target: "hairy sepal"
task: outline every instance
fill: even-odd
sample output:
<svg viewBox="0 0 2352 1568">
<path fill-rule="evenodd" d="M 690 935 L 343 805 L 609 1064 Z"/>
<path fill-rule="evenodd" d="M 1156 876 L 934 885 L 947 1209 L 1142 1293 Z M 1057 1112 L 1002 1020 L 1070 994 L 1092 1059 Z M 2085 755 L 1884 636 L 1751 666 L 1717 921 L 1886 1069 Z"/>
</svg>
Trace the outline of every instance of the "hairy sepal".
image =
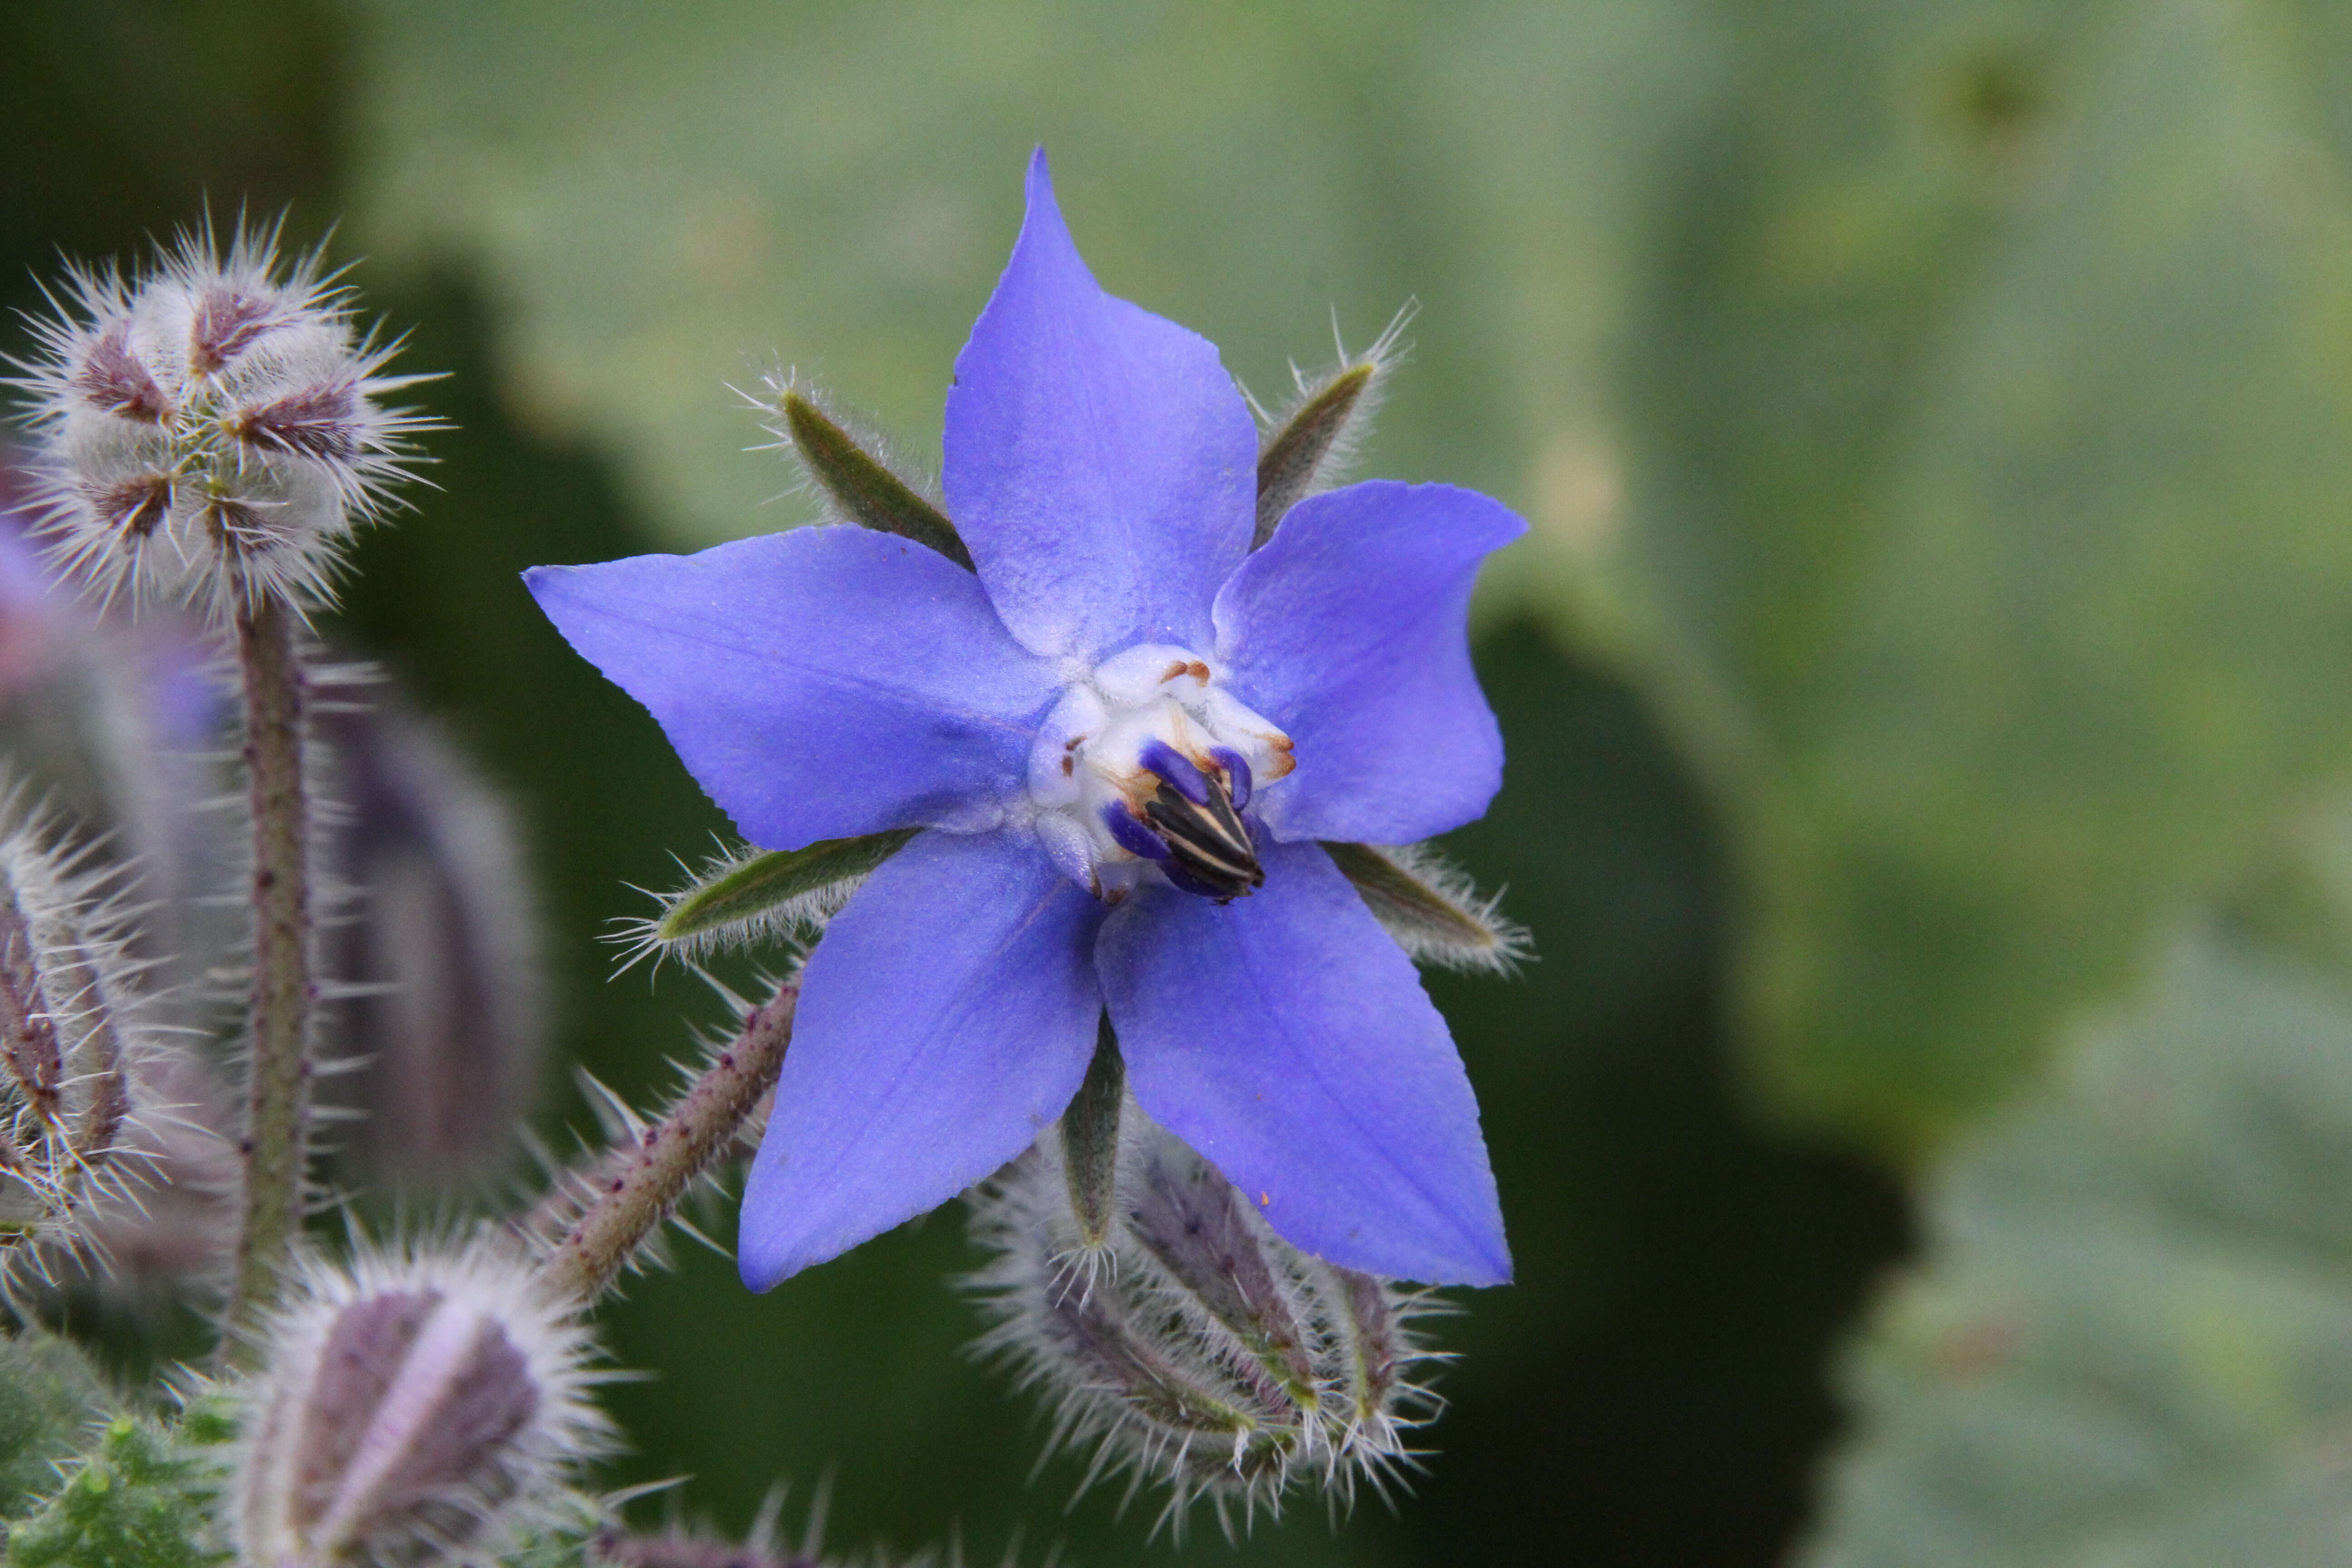
<svg viewBox="0 0 2352 1568">
<path fill-rule="evenodd" d="M 1120 1114 L 1126 1095 L 1124 1065 L 1108 1013 L 1100 1022 L 1096 1052 L 1078 1092 L 1064 1113 L 1060 1126 L 1065 1171 L 1080 1247 L 1096 1252 L 1108 1246 L 1117 1215 Z"/>
<path fill-rule="evenodd" d="M 912 540 L 971 571 L 975 563 L 946 513 L 877 455 L 866 448 L 803 387 L 789 380 L 780 386 L 772 383 L 778 435 L 800 458 L 824 499 L 845 521 Z"/>
<path fill-rule="evenodd" d="M 1499 915 L 1499 895 L 1482 894 L 1464 873 L 1424 846 L 1387 847 L 1326 841 L 1321 845 L 1382 925 L 1414 961 L 1449 969 L 1506 974 L 1531 957 L 1527 930 Z"/>
<path fill-rule="evenodd" d="M 1262 439 L 1257 469 L 1257 508 L 1252 550 L 1267 543 L 1284 515 L 1300 500 L 1331 485 L 1358 450 L 1378 407 L 1386 379 L 1402 357 L 1401 334 L 1416 310 L 1408 304 L 1368 351 L 1352 356 L 1342 350 L 1337 365 L 1317 377 L 1294 372 L 1296 399 L 1279 419 L 1269 422 Z"/>
<path fill-rule="evenodd" d="M 650 953 L 689 958 L 768 941 L 790 941 L 821 927 L 870 874 L 921 831 L 907 828 L 853 837 L 820 841 L 797 850 L 766 851 L 747 847 L 709 862 L 688 886 L 662 897 L 663 912 L 648 921 L 632 923 L 623 934 L 633 962 Z"/>
</svg>

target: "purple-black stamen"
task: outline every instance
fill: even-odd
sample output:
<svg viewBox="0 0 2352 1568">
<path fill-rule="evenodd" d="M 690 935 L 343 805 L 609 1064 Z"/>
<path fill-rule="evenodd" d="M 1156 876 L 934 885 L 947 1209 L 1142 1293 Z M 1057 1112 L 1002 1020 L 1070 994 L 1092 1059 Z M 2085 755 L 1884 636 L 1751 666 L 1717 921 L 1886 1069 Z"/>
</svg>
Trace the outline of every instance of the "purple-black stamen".
<svg viewBox="0 0 2352 1568">
<path fill-rule="evenodd" d="M 1158 862 L 1167 862 L 1171 854 L 1169 847 L 1149 827 L 1131 815 L 1125 805 L 1114 801 L 1102 806 L 1100 816 L 1114 840 L 1122 847 L 1139 857 Z"/>
<path fill-rule="evenodd" d="M 1224 773 L 1207 776 L 1209 800 L 1195 804 L 1165 781 L 1144 806 L 1144 817 L 1151 832 L 1165 845 L 1169 857 L 1161 868 L 1174 886 L 1223 901 L 1247 894 L 1265 881 L 1252 830 L 1233 806 Z"/>
<path fill-rule="evenodd" d="M 1185 870 L 1180 862 L 1171 860 L 1162 865 L 1162 872 L 1174 888 L 1190 894 L 1211 899 L 1220 903 L 1227 903 L 1237 895 L 1224 887 L 1201 879 Z"/>
<path fill-rule="evenodd" d="M 1211 787 L 1208 780 L 1192 762 L 1164 742 L 1153 740 L 1144 747 L 1139 759 L 1142 766 L 1172 786 L 1195 805 L 1208 805 L 1211 798 Z"/>
<path fill-rule="evenodd" d="M 1246 807 L 1254 790 L 1254 776 L 1248 763 L 1238 752 L 1227 748 L 1216 748 L 1211 752 L 1212 760 L 1223 769 L 1226 775 L 1232 802 L 1236 809 Z"/>
</svg>

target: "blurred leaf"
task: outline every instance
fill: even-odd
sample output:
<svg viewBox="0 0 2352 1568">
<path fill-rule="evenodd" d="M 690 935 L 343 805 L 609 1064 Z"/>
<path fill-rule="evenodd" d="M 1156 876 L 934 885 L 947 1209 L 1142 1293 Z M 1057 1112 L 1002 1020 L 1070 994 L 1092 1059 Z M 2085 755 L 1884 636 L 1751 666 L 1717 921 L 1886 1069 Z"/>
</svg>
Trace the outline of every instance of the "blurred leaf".
<svg viewBox="0 0 2352 1568">
<path fill-rule="evenodd" d="M 354 231 L 374 258 L 404 266 L 446 257 L 480 265 L 499 301 L 510 400 L 543 429 L 590 434 L 624 459 L 635 501 L 677 543 L 700 545 L 800 521 L 798 505 L 765 508 L 790 482 L 738 397 L 779 354 L 912 442 L 934 441 L 951 364 L 1018 229 L 1023 160 L 1039 141 L 1053 152 L 1065 212 L 1105 285 L 1210 336 L 1244 382 L 1275 405 L 1290 392 L 1286 360 L 1327 361 L 1334 324 L 1360 350 L 1410 298 L 1424 306 L 1376 458 L 1381 471 L 1476 485 L 1547 518 L 1544 453 L 1596 449 L 1603 346 L 1623 312 L 1622 261 L 1642 153 L 1685 113 L 1711 60 L 1687 0 L 1525 0 L 1469 10 L 1335 0 L 1276 7 L 1106 6 L 1076 0 L 823 5 L 710 0 L 648 7 L 381 0 L 361 9 Z"/>
<path fill-rule="evenodd" d="M 216 1546 L 220 1531 L 213 1515 L 221 1460 L 204 1447 L 218 1438 L 126 1415 L 107 1426 L 87 1455 L 62 1467 L 62 1484 L 38 1512 L 8 1529 L 5 1559 L 15 1568 L 207 1568 L 232 1557 Z"/>
<path fill-rule="evenodd" d="M 2126 983 L 2151 928 L 2244 853 L 2282 808 L 2352 765 L 2352 228 L 2341 105 L 2325 96 L 2352 30 L 2286 4 L 1821 4 L 1737 9 L 1741 80 L 1714 132 L 1689 150 L 1633 370 L 1645 446 L 1616 609 L 1718 774 L 1738 826 L 1751 903 L 1745 986 L 1768 1088 L 1782 1108 L 1912 1150 L 1996 1097 L 2033 1058 L 2063 1009 Z"/>
<path fill-rule="evenodd" d="M 2341 981 L 2211 928 L 2175 950 L 2150 994 L 2069 1048 L 2057 1079 L 1960 1152 L 1936 1184 L 1927 1266 L 1885 1302 L 1852 1369 L 1863 1428 L 1831 1479 L 1827 1516 L 1809 1568 L 1993 1568 L 2023 1563 L 2129 1568 L 2245 1563 L 2281 1568 L 2352 1561 L 2352 1456 L 2343 1442 L 2352 1414 L 2352 996 Z"/>
<path fill-rule="evenodd" d="M 92 1425 L 102 1418 L 113 1401 L 100 1376 L 72 1343 L 37 1330 L 0 1336 L 0 1516 L 22 1513 L 55 1487 L 58 1465 L 87 1443 Z"/>
</svg>

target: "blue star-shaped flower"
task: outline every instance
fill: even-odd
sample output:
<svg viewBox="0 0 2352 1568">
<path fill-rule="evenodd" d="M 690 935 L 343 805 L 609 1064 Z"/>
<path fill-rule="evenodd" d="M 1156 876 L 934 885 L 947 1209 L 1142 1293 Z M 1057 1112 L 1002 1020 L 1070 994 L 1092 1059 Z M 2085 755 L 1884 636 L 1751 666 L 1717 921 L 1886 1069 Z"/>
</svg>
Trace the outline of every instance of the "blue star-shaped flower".
<svg viewBox="0 0 2352 1568">
<path fill-rule="evenodd" d="M 1493 500 L 1447 486 L 1367 482 L 1301 500 L 1253 552 L 1258 431 L 1212 343 L 1099 289 L 1062 223 L 1042 153 L 1030 168 L 1027 216 L 1007 268 L 959 360 L 946 410 L 944 494 L 977 573 L 900 536 L 846 525 L 811 527 L 677 555 L 532 571 L 530 591 L 575 648 L 652 711 L 695 776 L 752 842 L 774 849 L 909 826 L 923 830 L 856 892 L 807 961 L 792 1047 L 744 1201 L 739 1252 L 746 1282 L 762 1290 L 958 1194 L 1020 1152 L 1059 1117 L 1084 1079 L 1106 1008 L 1139 1105 L 1217 1165 L 1293 1244 L 1344 1267 L 1436 1283 L 1500 1283 L 1510 1271 L 1496 1194 L 1464 1068 L 1412 966 L 1316 840 L 1410 844 L 1480 816 L 1500 783 L 1501 739 L 1468 659 L 1465 610 L 1479 562 L 1525 526 Z"/>
</svg>

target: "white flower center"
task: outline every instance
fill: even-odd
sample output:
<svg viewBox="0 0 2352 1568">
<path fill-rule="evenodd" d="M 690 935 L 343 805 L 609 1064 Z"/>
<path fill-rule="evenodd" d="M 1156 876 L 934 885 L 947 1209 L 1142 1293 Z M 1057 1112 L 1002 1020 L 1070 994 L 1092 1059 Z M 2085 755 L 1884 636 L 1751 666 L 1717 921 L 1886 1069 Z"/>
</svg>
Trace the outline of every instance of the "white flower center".
<svg viewBox="0 0 2352 1568">
<path fill-rule="evenodd" d="M 1249 811 L 1255 794 L 1284 778 L 1293 767 L 1289 737 L 1222 688 L 1213 664 L 1180 646 L 1146 644 L 1118 654 L 1071 683 L 1039 731 L 1030 756 L 1028 792 L 1041 841 L 1064 872 L 1108 901 L 1116 902 L 1153 877 L 1220 901 L 1244 895 L 1262 882 Z"/>
</svg>

